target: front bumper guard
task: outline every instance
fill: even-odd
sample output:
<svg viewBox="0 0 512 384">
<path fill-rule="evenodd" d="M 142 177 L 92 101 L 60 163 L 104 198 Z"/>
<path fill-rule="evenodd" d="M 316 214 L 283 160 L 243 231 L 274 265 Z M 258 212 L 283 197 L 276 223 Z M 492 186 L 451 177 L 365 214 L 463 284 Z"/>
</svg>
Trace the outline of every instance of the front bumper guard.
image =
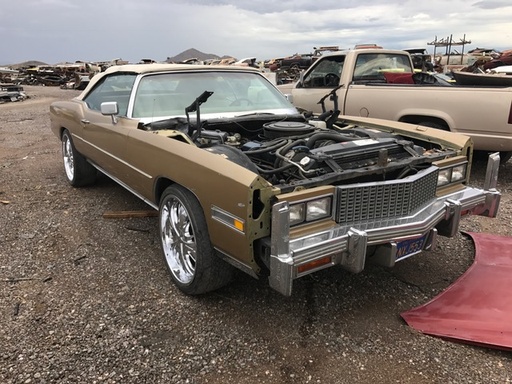
<svg viewBox="0 0 512 384">
<path fill-rule="evenodd" d="M 340 265 L 351 272 L 358 273 L 364 269 L 368 246 L 388 245 L 390 250 L 386 258 L 389 265 L 393 265 L 396 254 L 396 244 L 401 241 L 425 235 L 430 239 L 426 248 L 432 245 L 438 232 L 442 236 L 453 237 L 458 231 L 461 217 L 468 214 L 496 217 L 501 194 L 495 189 L 499 164 L 499 156 L 491 154 L 487 169 L 485 189 L 466 187 L 460 191 L 437 198 L 413 216 L 361 223 L 351 226 L 337 225 L 327 230 L 296 238 L 290 239 L 289 205 L 286 201 L 273 205 L 272 218 L 270 268 L 269 283 L 271 287 L 284 295 L 289 296 L 292 292 L 293 280 L 313 272 L 335 265 Z M 329 263 L 322 263 L 319 267 L 301 271 L 300 267 L 304 265 L 330 256 Z"/>
</svg>

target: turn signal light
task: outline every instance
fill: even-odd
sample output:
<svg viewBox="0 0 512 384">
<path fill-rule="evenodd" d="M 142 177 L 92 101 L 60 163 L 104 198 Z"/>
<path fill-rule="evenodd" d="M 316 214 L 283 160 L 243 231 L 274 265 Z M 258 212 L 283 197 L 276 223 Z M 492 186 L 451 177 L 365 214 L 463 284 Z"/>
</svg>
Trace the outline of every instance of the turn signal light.
<svg viewBox="0 0 512 384">
<path fill-rule="evenodd" d="M 331 257 L 327 256 L 326 257 L 320 258 L 301 265 L 297 267 L 297 270 L 299 274 L 306 272 L 331 263 Z"/>
</svg>

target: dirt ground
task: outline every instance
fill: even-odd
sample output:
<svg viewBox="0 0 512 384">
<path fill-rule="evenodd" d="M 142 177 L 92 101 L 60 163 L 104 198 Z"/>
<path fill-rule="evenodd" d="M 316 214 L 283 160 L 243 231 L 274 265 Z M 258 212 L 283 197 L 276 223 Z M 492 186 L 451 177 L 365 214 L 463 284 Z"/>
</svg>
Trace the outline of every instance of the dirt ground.
<svg viewBox="0 0 512 384">
<path fill-rule="evenodd" d="M 93 186 L 81 189 L 70 188 L 64 176 L 59 143 L 49 129 L 48 106 L 54 100 L 74 97 L 78 91 L 26 86 L 28 101 L 0 104 L 0 383 L 404 383 L 506 383 L 512 381 L 512 355 L 506 352 L 439 339 L 416 332 L 401 319 L 400 313 L 427 302 L 463 274 L 473 262 L 474 252 L 472 241 L 460 234 L 451 239 L 441 238 L 438 250 L 407 259 L 392 269 L 371 266 L 361 274 L 353 275 L 340 269 L 332 269 L 297 280 L 292 297 L 284 297 L 269 288 L 267 283 L 239 273 L 231 285 L 202 297 L 186 297 L 172 285 L 160 254 L 156 218 L 106 219 L 102 216 L 105 211 L 149 209 L 142 202 L 104 176 Z M 503 195 L 498 219 L 470 217 L 463 221 L 462 230 L 512 235 L 511 218 L 512 161 L 500 167 L 499 188 Z M 473 169 L 473 184 L 482 185 L 485 163 L 476 162 Z"/>
</svg>

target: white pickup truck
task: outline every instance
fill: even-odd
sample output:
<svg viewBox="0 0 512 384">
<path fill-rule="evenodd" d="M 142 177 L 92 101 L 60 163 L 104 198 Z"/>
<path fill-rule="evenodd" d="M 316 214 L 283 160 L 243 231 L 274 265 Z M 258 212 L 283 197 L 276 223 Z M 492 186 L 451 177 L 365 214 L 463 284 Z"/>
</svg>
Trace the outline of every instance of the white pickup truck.
<svg viewBox="0 0 512 384">
<path fill-rule="evenodd" d="M 304 110 L 320 113 L 333 107 L 331 98 L 324 97 L 335 89 L 339 110 L 342 115 L 369 117 L 405 122 L 462 133 L 470 136 L 473 140 L 475 149 L 486 151 L 500 151 L 503 158 L 508 159 L 512 154 L 512 88 L 466 87 L 453 85 L 427 73 L 415 73 L 410 55 L 407 51 L 382 49 L 354 49 L 325 55 L 318 59 L 309 69 L 302 73 L 298 82 L 278 86 L 282 92 L 289 95 L 294 105 Z"/>
</svg>

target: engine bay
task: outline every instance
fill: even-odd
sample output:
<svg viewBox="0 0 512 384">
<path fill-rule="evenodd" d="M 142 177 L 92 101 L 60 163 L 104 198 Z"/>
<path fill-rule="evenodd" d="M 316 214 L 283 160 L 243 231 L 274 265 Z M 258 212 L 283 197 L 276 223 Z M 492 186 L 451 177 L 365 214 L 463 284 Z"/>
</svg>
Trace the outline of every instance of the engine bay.
<svg viewBox="0 0 512 384">
<path fill-rule="evenodd" d="M 456 155 L 456 151 L 431 142 L 415 140 L 375 127 L 350 123 L 340 118 L 335 88 L 318 102 L 322 105 L 323 114 L 314 116 L 306 111 L 302 113 L 278 115 L 269 113 L 252 113 L 229 118 L 200 119 L 200 105 L 206 102 L 213 92 L 205 91 L 189 106 L 185 109 L 186 119 L 181 117 L 152 122 L 139 126 L 141 130 L 176 130 L 185 134 L 199 147 L 222 156 L 256 173 L 284 191 L 290 191 L 299 187 L 311 187 L 328 184 L 337 185 L 349 183 L 394 180 L 405 178 L 431 166 L 432 162 Z M 334 110 L 325 110 L 325 100 L 328 96 L 334 100 Z M 196 119 L 190 119 L 189 112 L 196 112 Z"/>
<path fill-rule="evenodd" d="M 335 185 L 357 182 L 380 181 L 404 178 L 430 166 L 435 161 L 455 155 L 455 150 L 443 148 L 431 143 L 417 142 L 393 133 L 383 131 L 370 127 L 344 123 L 340 121 L 328 127 L 325 121 L 307 118 L 300 114 L 295 116 L 254 115 L 230 119 L 203 120 L 198 128 L 190 129 L 190 122 L 177 118 L 153 123 L 144 129 L 172 129 L 186 132 L 199 147 L 220 155 L 258 174 L 274 185 L 286 191 L 301 187 L 309 187 L 328 184 Z"/>
</svg>

